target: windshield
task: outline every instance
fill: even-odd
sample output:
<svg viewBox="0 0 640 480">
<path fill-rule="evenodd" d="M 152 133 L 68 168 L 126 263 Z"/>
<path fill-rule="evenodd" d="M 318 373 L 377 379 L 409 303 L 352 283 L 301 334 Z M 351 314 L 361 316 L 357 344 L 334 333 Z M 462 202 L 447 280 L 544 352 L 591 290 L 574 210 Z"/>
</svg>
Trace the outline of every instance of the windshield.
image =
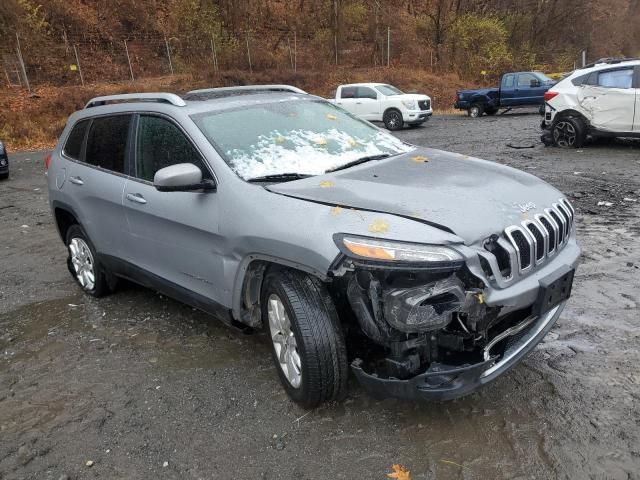
<svg viewBox="0 0 640 480">
<path fill-rule="evenodd" d="M 386 96 L 402 95 L 403 93 L 402 91 L 395 87 L 390 85 L 379 85 L 375 87 L 379 92 Z"/>
<path fill-rule="evenodd" d="M 535 76 L 543 82 L 550 82 L 554 81 L 554 80 L 544 74 L 545 73 L 539 72 L 533 72 Z"/>
<path fill-rule="evenodd" d="M 385 154 L 393 155 L 415 149 L 393 136 L 357 118 L 328 102 L 289 98 L 285 101 L 247 106 L 240 109 L 201 113 L 191 117 L 207 138 L 218 150 L 235 173 L 245 180 L 261 176 L 296 173 L 306 175 L 320 174 L 366 156 Z"/>
</svg>

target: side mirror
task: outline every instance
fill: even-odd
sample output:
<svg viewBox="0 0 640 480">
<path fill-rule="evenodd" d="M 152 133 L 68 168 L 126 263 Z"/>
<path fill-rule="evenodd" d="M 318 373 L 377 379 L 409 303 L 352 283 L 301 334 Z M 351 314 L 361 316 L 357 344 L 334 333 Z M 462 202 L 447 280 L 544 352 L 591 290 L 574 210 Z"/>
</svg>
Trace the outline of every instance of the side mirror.
<svg viewBox="0 0 640 480">
<path fill-rule="evenodd" d="M 155 175 L 153 184 L 158 191 L 165 192 L 188 191 L 196 191 L 200 190 L 209 191 L 217 189 L 215 183 L 211 180 L 203 180 L 202 171 L 196 165 L 189 163 L 182 163 L 169 166 L 158 170 Z"/>
<path fill-rule="evenodd" d="M 541 86 L 541 84 L 540 80 L 534 79 L 533 78 L 530 82 L 530 87 L 532 88 L 536 88 Z"/>
</svg>

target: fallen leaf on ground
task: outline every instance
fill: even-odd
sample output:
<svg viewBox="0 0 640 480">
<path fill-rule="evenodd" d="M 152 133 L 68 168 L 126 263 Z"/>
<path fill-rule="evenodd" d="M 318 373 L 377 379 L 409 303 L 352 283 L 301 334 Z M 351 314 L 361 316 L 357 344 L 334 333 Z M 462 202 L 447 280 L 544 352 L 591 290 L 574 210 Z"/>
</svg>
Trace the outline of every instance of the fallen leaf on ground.
<svg viewBox="0 0 640 480">
<path fill-rule="evenodd" d="M 410 471 L 405 467 L 399 464 L 394 464 L 392 467 L 393 472 L 388 474 L 387 473 L 387 477 L 399 480 L 411 480 Z"/>
</svg>

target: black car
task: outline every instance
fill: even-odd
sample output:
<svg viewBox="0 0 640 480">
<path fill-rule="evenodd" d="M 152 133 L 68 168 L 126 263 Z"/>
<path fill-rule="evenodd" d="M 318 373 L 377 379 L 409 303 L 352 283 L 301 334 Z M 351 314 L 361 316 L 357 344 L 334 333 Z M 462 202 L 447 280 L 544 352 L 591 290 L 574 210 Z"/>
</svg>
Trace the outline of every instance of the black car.
<svg viewBox="0 0 640 480">
<path fill-rule="evenodd" d="M 9 162 L 8 157 L 5 146 L 0 140 L 0 179 L 7 179 L 9 176 Z"/>
</svg>

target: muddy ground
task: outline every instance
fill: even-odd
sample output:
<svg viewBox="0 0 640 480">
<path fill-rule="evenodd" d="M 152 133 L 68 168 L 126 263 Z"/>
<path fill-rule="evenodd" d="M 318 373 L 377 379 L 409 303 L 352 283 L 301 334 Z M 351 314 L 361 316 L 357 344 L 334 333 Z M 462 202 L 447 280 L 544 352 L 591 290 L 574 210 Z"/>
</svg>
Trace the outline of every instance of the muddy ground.
<svg viewBox="0 0 640 480">
<path fill-rule="evenodd" d="M 527 170 L 547 180 L 571 196 L 578 211 L 578 234 L 585 252 L 570 301 L 556 327 L 522 364 L 486 389 L 461 400 L 437 404 L 412 404 L 393 399 L 378 401 L 366 395 L 352 379 L 347 401 L 306 412 L 291 403 L 281 389 L 263 337 L 234 332 L 208 316 L 143 288 L 132 286 L 99 301 L 82 295 L 67 272 L 64 249 L 49 215 L 41 153 L 13 155 L 11 179 L 0 184 L 0 479 L 136 479 L 141 478 L 212 479 L 384 479 L 395 462 L 410 468 L 413 479 L 561 478 L 640 479 L 640 215 L 640 144 L 618 142 L 594 145 L 575 152 L 542 147 L 538 140 L 540 116 L 531 113 L 489 118 L 437 117 L 422 128 L 400 132 L 398 136 L 411 142 L 478 156 Z M 598 201 L 612 202 L 612 206 L 597 206 Z"/>
</svg>

